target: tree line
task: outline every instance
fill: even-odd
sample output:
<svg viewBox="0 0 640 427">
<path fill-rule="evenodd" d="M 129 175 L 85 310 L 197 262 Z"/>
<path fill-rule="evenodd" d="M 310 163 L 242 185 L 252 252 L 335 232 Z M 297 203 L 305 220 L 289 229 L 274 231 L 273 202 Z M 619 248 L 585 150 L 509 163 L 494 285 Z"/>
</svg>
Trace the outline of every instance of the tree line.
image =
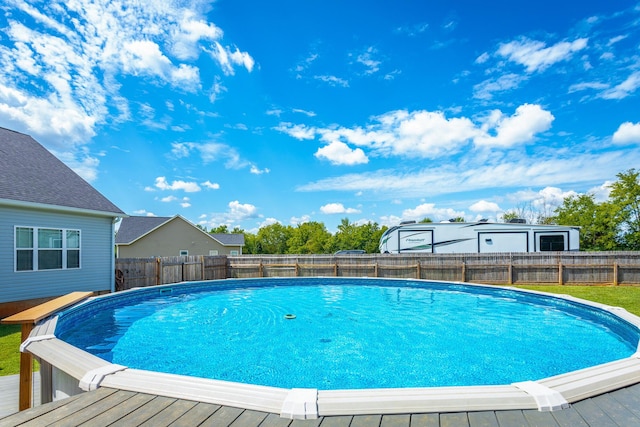
<svg viewBox="0 0 640 427">
<path fill-rule="evenodd" d="M 590 193 L 567 197 L 560 206 L 551 212 L 545 203 L 542 209 L 535 211 L 531 207 L 514 209 L 503 214 L 501 220 L 505 222 L 515 218 L 526 218 L 530 223 L 580 226 L 580 248 L 584 251 L 640 250 L 640 172 L 632 169 L 617 174 L 617 180 L 610 185 L 609 199 L 597 203 L 595 194 Z M 307 222 L 294 226 L 277 223 L 261 227 L 255 235 L 238 228 L 231 230 L 225 225 L 211 229 L 209 233 L 242 233 L 245 237 L 244 254 L 330 254 L 342 250 L 358 249 L 370 253 L 379 253 L 378 246 L 381 236 L 389 228 L 375 223 L 356 224 L 344 217 L 339 225 L 335 234 L 330 233 L 322 222 Z M 449 221 L 464 222 L 464 218 L 458 217 Z M 419 222 L 433 222 L 429 217 Z"/>
</svg>

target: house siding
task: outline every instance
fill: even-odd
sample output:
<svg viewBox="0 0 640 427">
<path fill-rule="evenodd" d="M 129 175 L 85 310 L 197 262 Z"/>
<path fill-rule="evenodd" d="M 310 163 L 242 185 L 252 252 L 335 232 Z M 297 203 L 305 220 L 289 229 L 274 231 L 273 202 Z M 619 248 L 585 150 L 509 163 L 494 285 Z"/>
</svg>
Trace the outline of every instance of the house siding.
<svg viewBox="0 0 640 427">
<path fill-rule="evenodd" d="M 113 243 L 112 218 L 103 216 L 91 216 L 22 208 L 0 206 L 0 259 L 5 261 L 0 263 L 0 303 L 59 296 L 74 291 L 108 291 L 112 289 Z M 81 269 L 14 272 L 14 230 L 16 226 L 57 228 L 64 229 L 79 229 L 81 236 Z"/>
<path fill-rule="evenodd" d="M 189 255 L 201 255 L 208 256 L 210 250 L 217 250 L 219 255 L 228 255 L 232 249 L 240 253 L 241 247 L 237 246 L 224 246 L 195 227 L 191 224 L 179 217 L 175 218 L 137 240 L 132 245 L 118 245 L 118 258 L 125 258 L 160 257 L 179 256 L 181 250 L 187 250 Z"/>
</svg>

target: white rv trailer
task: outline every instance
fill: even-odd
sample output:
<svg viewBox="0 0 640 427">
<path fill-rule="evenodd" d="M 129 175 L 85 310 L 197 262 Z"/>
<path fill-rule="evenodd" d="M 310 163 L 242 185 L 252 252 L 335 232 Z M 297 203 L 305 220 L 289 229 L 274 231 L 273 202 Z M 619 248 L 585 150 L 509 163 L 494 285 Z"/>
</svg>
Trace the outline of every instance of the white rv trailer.
<svg viewBox="0 0 640 427">
<path fill-rule="evenodd" d="M 522 222 L 512 223 L 493 223 L 480 221 L 472 223 L 451 222 L 439 223 L 406 223 L 390 228 L 382 235 L 379 246 L 380 253 L 464 253 L 574 251 L 579 251 L 579 228 L 570 226 L 544 225 L 533 225 Z"/>
</svg>

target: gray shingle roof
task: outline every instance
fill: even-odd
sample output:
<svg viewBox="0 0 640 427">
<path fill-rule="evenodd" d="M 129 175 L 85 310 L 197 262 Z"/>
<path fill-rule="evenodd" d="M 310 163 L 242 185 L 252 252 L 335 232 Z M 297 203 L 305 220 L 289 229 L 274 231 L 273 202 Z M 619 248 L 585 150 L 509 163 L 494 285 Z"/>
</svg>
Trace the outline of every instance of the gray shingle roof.
<svg viewBox="0 0 640 427">
<path fill-rule="evenodd" d="M 150 231 L 170 220 L 172 217 L 158 217 L 136 216 L 122 218 L 115 240 L 115 244 L 129 244 L 136 240 Z"/>
<path fill-rule="evenodd" d="M 244 234 L 229 234 L 215 233 L 210 235 L 217 240 L 222 244 L 226 246 L 244 246 Z"/>
<path fill-rule="evenodd" d="M 159 217 L 137 216 L 130 216 L 122 219 L 115 239 L 115 243 L 125 245 L 130 244 L 141 237 L 154 229 L 171 220 L 176 217 Z M 231 234 L 217 233 L 215 234 L 210 234 L 210 236 L 225 246 L 244 246 L 244 234 Z"/>
<path fill-rule="evenodd" d="M 125 214 L 116 206 L 30 136 L 0 127 L 0 199 L 29 203 L 42 204 L 123 215 Z"/>
</svg>

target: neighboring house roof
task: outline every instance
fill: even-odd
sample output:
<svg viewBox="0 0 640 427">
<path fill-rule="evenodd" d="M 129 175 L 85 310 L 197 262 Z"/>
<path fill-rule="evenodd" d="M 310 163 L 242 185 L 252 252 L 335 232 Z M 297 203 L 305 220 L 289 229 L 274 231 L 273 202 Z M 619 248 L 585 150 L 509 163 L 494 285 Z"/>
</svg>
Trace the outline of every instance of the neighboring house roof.
<svg viewBox="0 0 640 427">
<path fill-rule="evenodd" d="M 48 205 L 70 209 L 115 214 L 120 217 L 126 215 L 121 210 L 30 136 L 0 127 L 0 203 L 39 205 Z"/>
<path fill-rule="evenodd" d="M 235 233 L 233 234 L 215 233 L 210 235 L 224 246 L 244 246 L 244 234 Z"/>
<path fill-rule="evenodd" d="M 198 228 L 192 223 L 179 215 L 172 217 L 162 217 L 132 216 L 126 217 L 121 220 L 120 225 L 115 240 L 116 245 L 129 245 L 158 228 L 164 224 L 176 218 L 180 218 L 199 230 L 208 236 L 217 241 L 224 246 L 244 246 L 244 234 L 210 234 Z"/>
<path fill-rule="evenodd" d="M 129 216 L 121 220 L 115 239 L 115 244 L 130 244 L 152 231 L 171 219 L 171 217 L 157 217 L 135 216 Z"/>
</svg>

